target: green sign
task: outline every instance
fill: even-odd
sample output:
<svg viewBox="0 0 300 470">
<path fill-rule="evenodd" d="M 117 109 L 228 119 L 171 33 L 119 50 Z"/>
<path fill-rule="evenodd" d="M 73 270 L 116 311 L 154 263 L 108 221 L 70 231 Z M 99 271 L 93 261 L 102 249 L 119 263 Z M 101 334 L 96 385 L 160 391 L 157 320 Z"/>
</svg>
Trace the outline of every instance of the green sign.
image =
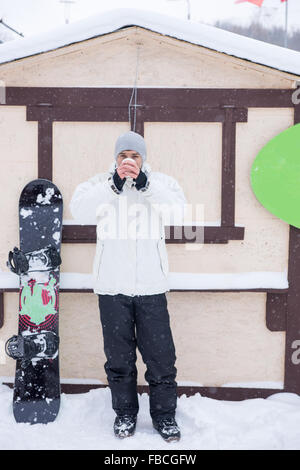
<svg viewBox="0 0 300 470">
<path fill-rule="evenodd" d="M 279 218 L 300 229 L 300 123 L 287 129 L 268 142 L 260 151 L 254 161 L 251 170 L 251 185 L 255 195 L 261 204 L 270 212 Z"/>
</svg>

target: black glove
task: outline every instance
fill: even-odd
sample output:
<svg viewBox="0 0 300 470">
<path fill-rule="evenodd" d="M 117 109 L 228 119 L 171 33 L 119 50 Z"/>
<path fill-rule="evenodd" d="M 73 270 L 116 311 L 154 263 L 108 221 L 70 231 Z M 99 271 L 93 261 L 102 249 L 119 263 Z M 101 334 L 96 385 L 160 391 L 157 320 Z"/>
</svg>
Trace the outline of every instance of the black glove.
<svg viewBox="0 0 300 470">
<path fill-rule="evenodd" d="M 115 185 L 119 191 L 121 191 L 125 183 L 126 179 L 125 176 L 122 180 L 120 177 L 116 169 L 115 172 L 113 176 L 113 180 Z"/>
<path fill-rule="evenodd" d="M 137 178 L 133 180 L 136 182 L 136 189 L 139 190 L 142 188 L 144 188 L 147 182 L 147 177 L 145 173 L 141 170 Z"/>
</svg>

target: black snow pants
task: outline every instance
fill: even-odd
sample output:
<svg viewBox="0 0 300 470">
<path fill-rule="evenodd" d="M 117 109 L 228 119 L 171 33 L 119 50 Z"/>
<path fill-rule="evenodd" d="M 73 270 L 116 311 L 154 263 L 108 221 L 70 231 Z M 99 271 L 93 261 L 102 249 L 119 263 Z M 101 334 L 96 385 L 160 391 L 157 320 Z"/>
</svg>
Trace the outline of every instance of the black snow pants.
<svg viewBox="0 0 300 470">
<path fill-rule="evenodd" d="M 174 365 L 176 360 L 175 349 L 171 331 L 166 297 L 165 293 L 151 295 L 129 296 L 123 294 L 111 295 L 98 294 L 100 315 L 104 341 L 104 350 L 107 361 L 104 366 L 112 397 L 112 406 L 117 415 L 131 414 L 136 415 L 139 409 L 137 390 L 136 346 L 138 347 L 146 367 L 145 378 L 149 385 L 150 393 L 150 414 L 153 420 L 165 417 L 174 417 L 177 400 L 177 384 L 175 380 L 177 370 Z"/>
</svg>

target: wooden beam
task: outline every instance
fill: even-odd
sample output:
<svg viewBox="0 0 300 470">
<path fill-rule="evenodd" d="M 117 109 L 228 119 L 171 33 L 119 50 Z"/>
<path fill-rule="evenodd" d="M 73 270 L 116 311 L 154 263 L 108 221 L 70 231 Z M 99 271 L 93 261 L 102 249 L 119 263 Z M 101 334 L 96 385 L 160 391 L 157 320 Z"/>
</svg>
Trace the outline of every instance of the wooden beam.
<svg viewBox="0 0 300 470">
<path fill-rule="evenodd" d="M 244 227 L 238 227 L 230 226 L 226 227 L 220 226 L 207 226 L 203 227 L 197 226 L 165 226 L 166 238 L 166 244 L 170 243 L 174 244 L 181 243 L 196 243 L 200 241 L 200 243 L 226 243 L 230 240 L 244 240 Z M 90 225 L 64 225 L 62 233 L 62 243 L 96 243 L 96 226 Z M 204 231 L 204 240 L 203 237 L 203 229 Z M 180 237 L 177 236 L 181 233 Z"/>
<path fill-rule="evenodd" d="M 291 225 L 290 224 L 289 237 L 288 274 L 288 278 L 289 288 L 287 298 L 287 316 L 286 333 L 285 356 L 285 388 L 290 392 L 300 394 L 300 314 L 299 316 L 300 308 L 300 229 Z M 294 115 L 294 124 L 300 123 L 300 105 L 296 105 Z"/>
<path fill-rule="evenodd" d="M 247 388 L 235 387 L 217 387 L 185 386 L 177 386 L 177 393 L 179 397 L 184 394 L 189 397 L 199 392 L 202 396 L 219 400 L 240 401 L 247 399 L 262 398 L 266 398 L 274 394 L 285 392 L 281 389 Z M 61 389 L 62 393 L 71 394 L 85 393 L 95 389 L 107 388 L 108 384 L 77 384 L 61 383 Z M 145 393 L 149 394 L 149 385 L 137 385 L 137 392 L 141 394 Z M 9 382 L 5 382 L 4 384 L 13 389 L 13 384 Z"/>
<path fill-rule="evenodd" d="M 2 328 L 4 324 L 4 291 L 2 290 L 0 290 L 0 328 Z"/>
<path fill-rule="evenodd" d="M 282 294 L 268 292 L 266 299 L 266 322 L 267 328 L 271 331 L 286 331 L 287 317 L 287 293 Z"/>
<path fill-rule="evenodd" d="M 156 88 L 138 88 L 138 97 L 139 103 L 152 106 L 159 106 L 169 105 L 175 102 L 178 108 L 218 107 L 228 104 L 238 107 L 266 107 L 270 108 L 285 107 L 293 107 L 292 96 L 294 89 L 230 88 L 169 88 L 160 87 Z M 78 106 L 82 107 L 87 106 L 110 107 L 116 104 L 127 109 L 133 88 L 122 87 L 118 88 L 70 87 L 15 87 L 7 86 L 6 91 L 6 105 L 17 105 L 21 106 L 34 105 Z"/>
</svg>

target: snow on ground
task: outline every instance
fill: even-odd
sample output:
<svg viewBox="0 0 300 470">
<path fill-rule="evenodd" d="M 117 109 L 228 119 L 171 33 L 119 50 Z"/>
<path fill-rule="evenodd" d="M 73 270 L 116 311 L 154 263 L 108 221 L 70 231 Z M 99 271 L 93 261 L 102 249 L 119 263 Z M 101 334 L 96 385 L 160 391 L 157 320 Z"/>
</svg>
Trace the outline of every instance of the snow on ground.
<svg viewBox="0 0 300 470">
<path fill-rule="evenodd" d="M 266 399 L 254 399 L 237 402 L 220 401 L 202 397 L 199 393 L 191 397 L 179 397 L 176 417 L 182 431 L 182 439 L 176 443 L 165 443 L 153 428 L 149 414 L 148 394 L 139 395 L 140 409 L 135 436 L 121 440 L 113 435 L 112 426 L 115 415 L 111 407 L 111 397 L 109 388 L 93 390 L 85 394 L 70 395 L 62 394 L 61 409 L 55 422 L 43 425 L 16 424 L 12 411 L 12 390 L 0 383 L 0 449 L 18 450 L 23 449 L 33 450 L 42 449 L 80 449 L 129 450 L 133 449 L 152 450 L 162 450 L 241 449 L 300 449 L 300 397 L 295 394 L 282 393 L 276 394 Z"/>
</svg>

